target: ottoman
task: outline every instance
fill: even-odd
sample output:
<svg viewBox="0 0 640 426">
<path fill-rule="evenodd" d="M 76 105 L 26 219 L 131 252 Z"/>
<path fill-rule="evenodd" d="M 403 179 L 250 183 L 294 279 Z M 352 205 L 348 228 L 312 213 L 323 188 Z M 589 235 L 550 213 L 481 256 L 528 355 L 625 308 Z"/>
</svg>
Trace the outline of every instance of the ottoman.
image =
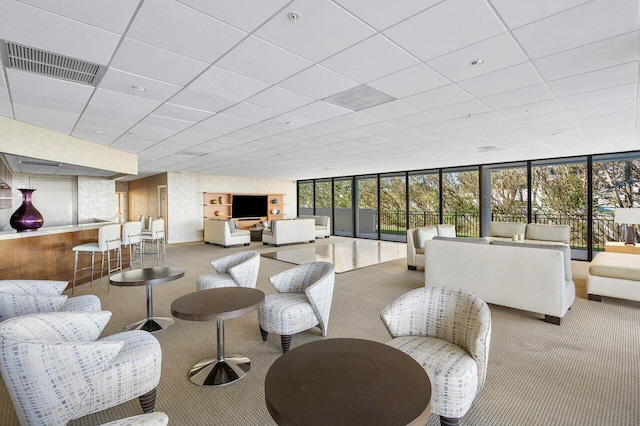
<svg viewBox="0 0 640 426">
<path fill-rule="evenodd" d="M 602 252 L 597 254 L 590 264 L 589 269 L 589 274 L 587 278 L 587 291 L 589 300 L 601 301 L 601 296 L 605 296 L 630 300 L 640 301 L 640 255 L 610 252 Z"/>
</svg>

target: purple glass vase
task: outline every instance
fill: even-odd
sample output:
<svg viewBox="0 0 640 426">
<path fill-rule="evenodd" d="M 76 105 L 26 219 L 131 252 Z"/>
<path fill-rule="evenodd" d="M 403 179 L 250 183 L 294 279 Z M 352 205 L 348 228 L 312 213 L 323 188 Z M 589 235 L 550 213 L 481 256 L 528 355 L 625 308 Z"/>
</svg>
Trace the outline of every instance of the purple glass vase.
<svg viewBox="0 0 640 426">
<path fill-rule="evenodd" d="M 23 232 L 34 231 L 41 227 L 44 222 L 41 214 L 32 204 L 31 198 L 35 189 L 19 189 L 22 193 L 23 197 L 23 201 L 21 205 L 12 215 L 10 219 L 10 226 L 17 230 L 17 232 Z"/>
</svg>

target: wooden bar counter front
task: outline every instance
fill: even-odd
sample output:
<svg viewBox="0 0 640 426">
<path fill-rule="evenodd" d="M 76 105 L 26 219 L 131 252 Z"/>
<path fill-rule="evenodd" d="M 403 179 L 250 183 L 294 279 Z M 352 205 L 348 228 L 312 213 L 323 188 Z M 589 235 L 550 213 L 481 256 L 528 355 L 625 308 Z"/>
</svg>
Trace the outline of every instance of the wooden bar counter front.
<svg viewBox="0 0 640 426">
<path fill-rule="evenodd" d="M 42 228 L 37 231 L 18 233 L 9 231 L 0 233 L 0 279 L 35 279 L 58 280 L 72 282 L 73 278 L 74 258 L 73 247 L 80 244 L 97 242 L 98 228 L 106 223 L 93 223 L 85 225 Z M 87 270 L 78 277 L 78 283 L 88 282 L 90 278 Z M 99 269 L 100 257 L 96 255 L 96 264 Z M 83 256 L 88 259 L 80 259 L 89 264 L 89 256 Z"/>
</svg>

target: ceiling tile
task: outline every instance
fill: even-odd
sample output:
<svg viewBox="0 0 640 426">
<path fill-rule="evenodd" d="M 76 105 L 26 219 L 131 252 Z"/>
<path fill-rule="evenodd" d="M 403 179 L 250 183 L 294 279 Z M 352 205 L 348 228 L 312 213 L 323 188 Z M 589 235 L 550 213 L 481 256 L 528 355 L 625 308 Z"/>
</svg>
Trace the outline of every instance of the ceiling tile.
<svg viewBox="0 0 640 426">
<path fill-rule="evenodd" d="M 552 99 L 554 96 L 545 84 L 538 84 L 536 85 L 514 90 L 485 97 L 481 99 L 487 105 L 496 110 L 522 105 L 545 100 Z"/>
<path fill-rule="evenodd" d="M 333 105 L 326 102 L 319 101 L 314 103 L 304 106 L 293 111 L 290 113 L 317 121 L 322 121 L 351 113 L 350 110 Z"/>
<path fill-rule="evenodd" d="M 564 114 L 564 112 L 557 100 L 552 99 L 539 102 L 529 103 L 525 105 L 518 106 L 499 110 L 497 112 L 506 118 L 514 120 L 518 119 L 527 120 L 536 120 L 538 116 L 550 113 L 560 113 Z"/>
<path fill-rule="evenodd" d="M 161 105 L 162 101 L 140 97 L 110 90 L 96 89 L 96 90 L 91 99 L 89 106 L 93 105 L 128 111 L 132 111 L 147 114 L 149 113 Z M 134 92 L 131 89 L 129 91 Z"/>
<path fill-rule="evenodd" d="M 271 0 L 267 2 L 257 2 L 254 0 L 234 0 L 232 3 L 227 0 L 180 0 L 180 3 L 188 5 L 209 15 L 229 24 L 250 32 L 254 30 L 267 20 L 291 0 Z"/>
<path fill-rule="evenodd" d="M 21 105 L 32 106 L 46 110 L 54 110 L 68 112 L 76 114 L 80 114 L 86 105 L 84 103 L 44 96 L 31 93 L 23 92 L 19 90 L 11 90 L 11 94 L 14 105 Z"/>
<path fill-rule="evenodd" d="M 626 63 L 638 60 L 639 44 L 638 31 L 630 33 L 577 48 L 535 60 L 534 64 L 545 80 L 554 80 Z"/>
<path fill-rule="evenodd" d="M 606 39 L 611 37 L 638 30 L 638 8 L 639 4 L 637 0 L 617 0 L 614 8 L 608 0 L 595 0 L 514 30 L 513 33 L 531 58 L 538 58 Z M 607 19 L 601 19 L 604 15 Z"/>
<path fill-rule="evenodd" d="M 259 122 L 281 114 L 281 112 L 279 111 L 244 102 L 241 102 L 225 110 L 223 114 L 251 121 L 255 121 Z"/>
<path fill-rule="evenodd" d="M 218 67 L 250 77 L 260 81 L 275 84 L 312 65 L 314 63 L 265 41 L 252 36 L 244 40 L 230 52 L 222 58 L 216 64 Z"/>
<path fill-rule="evenodd" d="M 491 0 L 491 2 L 508 26 L 513 29 L 521 26 L 547 17 L 591 1 L 593 0 L 536 0 L 534 3 L 526 0 Z"/>
<path fill-rule="evenodd" d="M 13 42 L 102 65 L 106 65 L 115 51 L 120 39 L 119 35 L 76 21 L 29 6 L 12 1 L 1 1 L 0 6 L 0 16 L 14 18 L 8 19 L 3 19 L 0 28 L 0 39 L 9 40 Z"/>
<path fill-rule="evenodd" d="M 627 84 L 578 94 L 565 97 L 558 98 L 558 100 L 565 109 L 569 109 L 620 100 L 624 99 L 635 98 L 637 94 L 638 83 L 631 83 Z"/>
<path fill-rule="evenodd" d="M 418 93 L 446 85 L 452 82 L 424 64 L 418 64 L 368 83 L 369 86 L 397 98 L 401 98 Z"/>
<path fill-rule="evenodd" d="M 470 100 L 474 97 L 456 85 L 453 84 L 408 97 L 403 99 L 404 101 L 421 109 L 428 110 L 442 107 Z"/>
<path fill-rule="evenodd" d="M 318 62 L 373 35 L 375 31 L 332 2 L 298 0 L 289 4 L 285 10 L 280 11 L 277 15 L 254 32 L 256 36 L 313 61 Z M 292 23 L 287 17 L 288 11 L 295 11 L 301 17 Z M 317 36 L 322 33 L 322 37 Z"/>
<path fill-rule="evenodd" d="M 211 67 L 191 83 L 187 87 L 188 89 L 201 92 L 209 93 L 220 97 L 237 101 L 242 101 L 249 97 L 258 93 L 268 87 L 268 84 L 240 74 L 217 67 Z"/>
<path fill-rule="evenodd" d="M 212 62 L 220 57 L 245 37 L 247 33 L 193 9 L 171 0 L 155 0 L 151 2 L 144 2 L 137 14 L 135 20 L 127 32 L 127 37 L 191 58 L 208 63 Z"/>
<path fill-rule="evenodd" d="M 508 68 L 486 74 L 463 81 L 458 83 L 458 85 L 476 97 L 483 97 L 512 90 L 524 87 L 535 85 L 543 82 L 539 75 L 531 63 L 527 62 Z"/>
<path fill-rule="evenodd" d="M 483 103 L 477 100 L 472 100 L 456 104 L 431 110 L 430 113 L 443 119 L 450 120 L 462 117 L 467 117 L 490 111 L 490 109 Z"/>
<path fill-rule="evenodd" d="M 383 30 L 424 10 L 432 6 L 442 0 L 402 0 L 391 2 L 384 0 L 336 0 L 336 2 L 378 30 Z"/>
<path fill-rule="evenodd" d="M 426 125 L 437 122 L 442 121 L 442 119 L 432 114 L 425 112 L 420 112 L 420 113 L 409 115 L 388 120 L 389 122 L 398 126 L 402 128 L 409 128 Z"/>
<path fill-rule="evenodd" d="M 638 82 L 638 61 L 634 61 L 628 63 L 565 78 L 549 82 L 548 85 L 556 96 L 561 97 L 600 89 L 620 85 L 626 83 Z"/>
<path fill-rule="evenodd" d="M 88 101 L 94 90 L 94 87 L 86 85 L 30 73 L 13 69 L 6 69 L 7 78 L 11 91 L 17 90 L 48 97 L 53 97 L 69 101 L 84 103 Z"/>
<path fill-rule="evenodd" d="M 473 44 L 504 32 L 505 28 L 489 6 L 484 1 L 468 0 L 447 0 L 384 31 L 384 34 L 424 61 L 434 58 L 460 48 Z"/>
<path fill-rule="evenodd" d="M 360 112 L 354 112 L 349 114 L 348 114 L 328 120 L 327 121 L 328 123 L 347 129 L 355 128 L 374 123 L 380 120 L 364 114 Z"/>
<path fill-rule="evenodd" d="M 315 100 L 309 96 L 303 95 L 277 86 L 273 86 L 247 99 L 247 102 L 253 104 L 273 109 L 284 112 L 290 111 L 311 103 Z"/>
<path fill-rule="evenodd" d="M 528 61 L 527 58 L 509 33 L 504 33 L 499 35 L 472 45 L 444 55 L 427 62 L 427 64 L 450 80 L 456 82 L 492 72 Z M 481 65 L 471 65 L 471 62 L 480 59 L 484 61 Z"/>
<path fill-rule="evenodd" d="M 110 120 L 130 123 L 129 128 L 144 118 L 148 114 L 145 112 L 137 112 L 115 107 L 107 107 L 94 104 L 89 104 L 84 111 L 82 115 L 82 119 L 85 119 L 89 117 L 104 118 Z"/>
<path fill-rule="evenodd" d="M 192 126 L 196 123 L 194 122 L 164 117 L 152 114 L 148 116 L 144 119 L 139 122 L 138 125 L 143 125 L 167 129 L 175 130 L 179 132 Z M 135 128 L 133 130 L 135 133 Z"/>
<path fill-rule="evenodd" d="M 188 121 L 198 122 L 211 116 L 212 112 L 186 107 L 180 105 L 169 103 L 165 103 L 153 111 L 153 115 Z"/>
<path fill-rule="evenodd" d="M 318 99 L 322 99 L 329 96 L 360 85 L 357 81 L 342 75 L 320 65 L 315 65 L 289 78 L 277 85 L 305 95 Z"/>
<path fill-rule="evenodd" d="M 362 114 L 371 116 L 380 120 L 390 120 L 396 118 L 419 113 L 420 109 L 414 107 L 403 101 L 395 100 L 380 105 L 360 110 Z"/>
<path fill-rule="evenodd" d="M 119 48 L 111 63 L 111 67 L 127 72 L 139 75 L 164 82 L 179 85 L 185 85 L 207 68 L 207 64 L 129 38 L 125 38 Z"/>
<path fill-rule="evenodd" d="M 99 88 L 104 89 L 108 91 L 112 91 L 154 100 L 165 101 L 180 90 L 180 86 L 173 85 L 137 75 L 110 68 L 105 74 L 100 83 Z M 132 87 L 144 88 L 144 91 L 136 90 Z"/>
<path fill-rule="evenodd" d="M 212 113 L 221 111 L 237 103 L 237 101 L 224 98 L 212 94 L 190 89 L 183 89 L 170 99 L 170 103 L 187 108 L 193 108 L 198 110 L 207 111 Z"/>
<path fill-rule="evenodd" d="M 54 2 L 47 0 L 16 0 L 22 3 L 27 4 L 56 14 L 64 17 L 119 34 L 123 33 L 137 8 L 139 2 L 128 0 L 111 0 L 107 2 L 100 0 L 84 0 L 80 2 L 73 0 L 57 0 Z"/>
<path fill-rule="evenodd" d="M 364 41 L 341 52 L 322 62 L 323 65 L 333 70 L 363 83 L 388 75 L 416 64 L 418 61 L 397 46 L 380 35 L 376 35 Z"/>
</svg>

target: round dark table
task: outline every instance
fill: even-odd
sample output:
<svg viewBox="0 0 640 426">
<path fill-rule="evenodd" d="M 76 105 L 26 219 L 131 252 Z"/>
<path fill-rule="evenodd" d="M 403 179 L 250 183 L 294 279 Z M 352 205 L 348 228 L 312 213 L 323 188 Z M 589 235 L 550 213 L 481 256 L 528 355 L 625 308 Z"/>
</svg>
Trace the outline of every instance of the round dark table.
<svg viewBox="0 0 640 426">
<path fill-rule="evenodd" d="M 153 317 L 153 310 L 152 287 L 154 285 L 176 280 L 184 276 L 185 272 L 184 268 L 174 267 L 153 267 L 127 271 L 114 275 L 110 277 L 110 284 L 117 286 L 146 286 L 147 304 L 147 318 L 131 324 L 125 327 L 125 331 L 134 330 L 143 330 L 153 332 L 167 328 L 175 321 L 171 318 L 165 317 Z"/>
<path fill-rule="evenodd" d="M 265 380 L 265 398 L 267 407 L 273 419 L 280 425 L 424 425 L 428 420 L 430 412 L 431 384 L 426 372 L 413 358 L 397 349 L 381 343 L 359 339 L 338 338 L 317 341 L 299 346 L 284 354 L 270 367 Z"/>
<path fill-rule="evenodd" d="M 171 308 L 172 315 L 180 319 L 191 321 L 204 321 L 217 320 L 217 357 L 199 362 L 189 371 L 189 378 L 195 384 L 202 386 L 217 386 L 231 383 L 243 377 L 250 369 L 250 359 L 242 355 L 225 355 L 224 342 L 224 320 L 239 317 L 247 313 L 258 309 L 264 302 L 265 296 L 263 292 L 257 289 L 242 287 L 228 287 L 204 290 L 187 294 L 173 301 Z"/>
</svg>

